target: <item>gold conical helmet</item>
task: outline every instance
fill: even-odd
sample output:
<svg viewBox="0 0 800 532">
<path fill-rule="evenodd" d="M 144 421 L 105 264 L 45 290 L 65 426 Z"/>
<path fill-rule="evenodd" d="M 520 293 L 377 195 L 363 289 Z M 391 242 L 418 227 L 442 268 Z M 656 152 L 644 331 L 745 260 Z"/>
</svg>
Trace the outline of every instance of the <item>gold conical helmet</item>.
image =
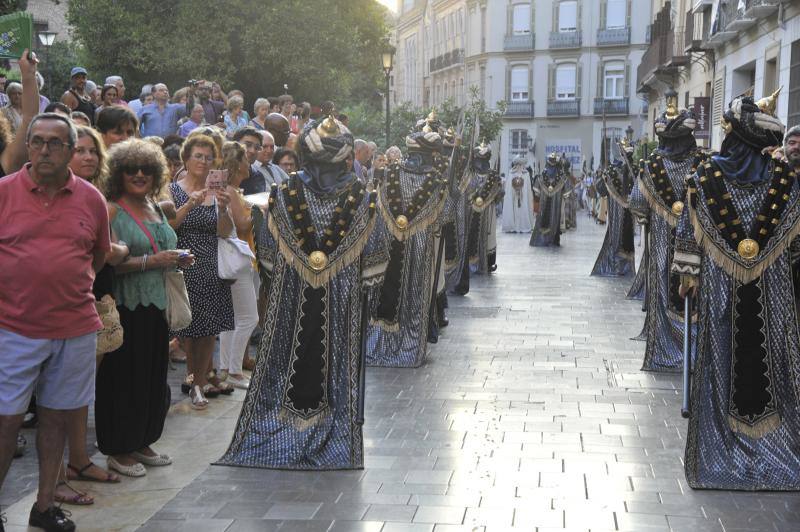
<svg viewBox="0 0 800 532">
<path fill-rule="evenodd" d="M 338 135 L 340 131 L 339 125 L 332 114 L 327 117 L 317 126 L 316 130 L 321 138 L 332 137 Z"/>
<path fill-rule="evenodd" d="M 761 111 L 762 112 L 770 115 L 775 116 L 777 101 L 778 96 L 782 89 L 782 85 L 773 93 L 770 96 L 764 97 L 755 102 L 756 104 Z"/>
<path fill-rule="evenodd" d="M 677 118 L 679 116 L 678 105 L 678 93 L 671 89 L 665 93 L 666 102 L 666 106 L 665 117 L 670 120 Z"/>
</svg>

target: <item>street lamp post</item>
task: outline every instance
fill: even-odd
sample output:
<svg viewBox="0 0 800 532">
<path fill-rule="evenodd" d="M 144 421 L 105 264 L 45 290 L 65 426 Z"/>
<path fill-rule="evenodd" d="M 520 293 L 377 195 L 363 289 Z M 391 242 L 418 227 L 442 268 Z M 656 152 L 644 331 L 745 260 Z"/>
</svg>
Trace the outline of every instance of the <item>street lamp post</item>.
<svg viewBox="0 0 800 532">
<path fill-rule="evenodd" d="M 632 141 L 633 140 L 633 136 L 634 130 L 630 124 L 629 124 L 625 131 L 628 141 Z"/>
<path fill-rule="evenodd" d="M 47 80 L 50 80 L 51 76 L 51 69 L 49 61 L 49 50 L 53 43 L 56 36 L 56 32 L 46 31 L 39 31 L 38 34 L 38 38 L 41 44 L 44 48 L 45 54 L 45 61 L 47 72 Z M 52 88 L 52 85 L 49 86 Z"/>
<path fill-rule="evenodd" d="M 393 47 L 390 47 L 382 53 L 382 66 L 385 76 L 385 90 L 386 104 L 385 127 L 385 138 L 386 148 L 388 148 L 390 140 L 390 77 L 393 67 L 393 63 L 394 51 Z"/>
</svg>

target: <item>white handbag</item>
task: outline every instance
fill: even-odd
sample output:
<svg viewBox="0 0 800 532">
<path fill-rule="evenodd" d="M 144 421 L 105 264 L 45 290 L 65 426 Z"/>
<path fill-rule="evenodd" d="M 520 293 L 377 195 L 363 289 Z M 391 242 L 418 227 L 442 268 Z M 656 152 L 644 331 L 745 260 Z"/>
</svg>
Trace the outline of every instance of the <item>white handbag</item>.
<svg viewBox="0 0 800 532">
<path fill-rule="evenodd" d="M 221 279 L 234 280 L 252 268 L 252 261 L 256 259 L 247 242 L 233 236 L 226 238 L 218 237 L 218 275 Z"/>
<path fill-rule="evenodd" d="M 235 280 L 241 275 L 249 271 L 255 258 L 255 257 L 248 243 L 238 238 L 234 226 L 228 238 L 218 237 L 218 249 L 217 253 L 218 257 L 218 274 L 219 278 L 227 280 Z M 216 197 L 213 202 L 216 209 Z"/>
</svg>

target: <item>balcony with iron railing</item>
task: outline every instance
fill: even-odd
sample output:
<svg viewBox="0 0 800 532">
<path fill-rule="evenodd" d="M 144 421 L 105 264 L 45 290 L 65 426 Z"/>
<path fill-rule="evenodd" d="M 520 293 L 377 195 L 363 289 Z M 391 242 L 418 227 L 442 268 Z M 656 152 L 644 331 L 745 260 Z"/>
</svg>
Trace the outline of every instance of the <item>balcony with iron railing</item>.
<svg viewBox="0 0 800 532">
<path fill-rule="evenodd" d="M 688 54 L 694 51 L 698 51 L 702 50 L 702 43 L 703 39 L 702 32 L 702 24 L 696 24 L 696 18 L 701 16 L 700 14 L 695 15 L 691 9 L 686 13 L 684 39 L 684 52 Z"/>
<path fill-rule="evenodd" d="M 717 13 L 717 21 L 711 21 L 708 38 L 706 42 L 712 47 L 718 47 L 731 40 L 737 37 L 738 33 L 735 29 L 728 29 L 729 24 L 737 15 L 737 11 L 735 7 L 735 3 L 731 2 L 731 5 L 725 4 L 720 4 Z"/>
<path fill-rule="evenodd" d="M 464 51 L 462 48 L 458 48 L 440 55 L 429 60 L 429 66 L 430 72 L 435 72 L 455 65 L 464 64 Z"/>
<path fill-rule="evenodd" d="M 532 51 L 535 47 L 535 37 L 533 33 L 527 33 L 529 34 L 510 35 L 506 35 L 504 41 L 504 51 Z"/>
<path fill-rule="evenodd" d="M 534 103 L 531 99 L 530 101 L 508 101 L 505 113 L 505 117 L 512 118 L 534 118 Z"/>
<path fill-rule="evenodd" d="M 582 38 L 580 28 L 576 31 L 558 32 L 551 32 L 549 38 L 549 48 L 554 49 L 559 49 L 580 48 L 582 44 Z"/>
<path fill-rule="evenodd" d="M 629 98 L 610 98 L 596 97 L 594 100 L 594 115 L 627 115 L 629 112 Z"/>
<path fill-rule="evenodd" d="M 730 16 L 725 30 L 739 32 L 749 29 L 757 23 L 759 19 L 768 16 L 777 10 L 779 6 L 779 0 L 745 0 L 744 5 L 744 9 L 740 10 L 738 2 L 730 2 L 727 7 Z M 726 9 L 721 4 L 720 9 Z"/>
<path fill-rule="evenodd" d="M 637 87 L 640 92 L 649 90 L 654 81 L 665 75 L 669 77 L 674 76 L 680 67 L 690 64 L 690 57 L 686 55 L 684 31 L 683 27 L 673 27 L 670 3 L 668 1 L 662 9 L 658 12 L 654 21 L 650 26 L 651 32 L 651 41 L 644 53 L 637 69 Z"/>
<path fill-rule="evenodd" d="M 547 117 L 576 117 L 580 116 L 580 98 L 576 98 L 569 100 L 562 100 L 550 99 L 547 103 Z"/>
<path fill-rule="evenodd" d="M 631 33 L 631 28 L 624 28 L 604 29 L 597 29 L 597 46 L 606 46 L 627 45 L 630 43 Z"/>
</svg>

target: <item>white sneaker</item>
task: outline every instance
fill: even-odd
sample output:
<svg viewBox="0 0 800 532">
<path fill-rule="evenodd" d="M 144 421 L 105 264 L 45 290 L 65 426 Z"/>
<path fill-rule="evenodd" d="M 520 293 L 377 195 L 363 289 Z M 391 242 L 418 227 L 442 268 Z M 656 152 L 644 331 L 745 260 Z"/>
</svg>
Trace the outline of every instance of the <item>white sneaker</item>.
<svg viewBox="0 0 800 532">
<path fill-rule="evenodd" d="M 239 377 L 234 376 L 233 374 L 228 374 L 228 382 L 236 388 L 243 389 L 248 389 L 250 384 L 250 380 L 245 376 Z"/>
</svg>

